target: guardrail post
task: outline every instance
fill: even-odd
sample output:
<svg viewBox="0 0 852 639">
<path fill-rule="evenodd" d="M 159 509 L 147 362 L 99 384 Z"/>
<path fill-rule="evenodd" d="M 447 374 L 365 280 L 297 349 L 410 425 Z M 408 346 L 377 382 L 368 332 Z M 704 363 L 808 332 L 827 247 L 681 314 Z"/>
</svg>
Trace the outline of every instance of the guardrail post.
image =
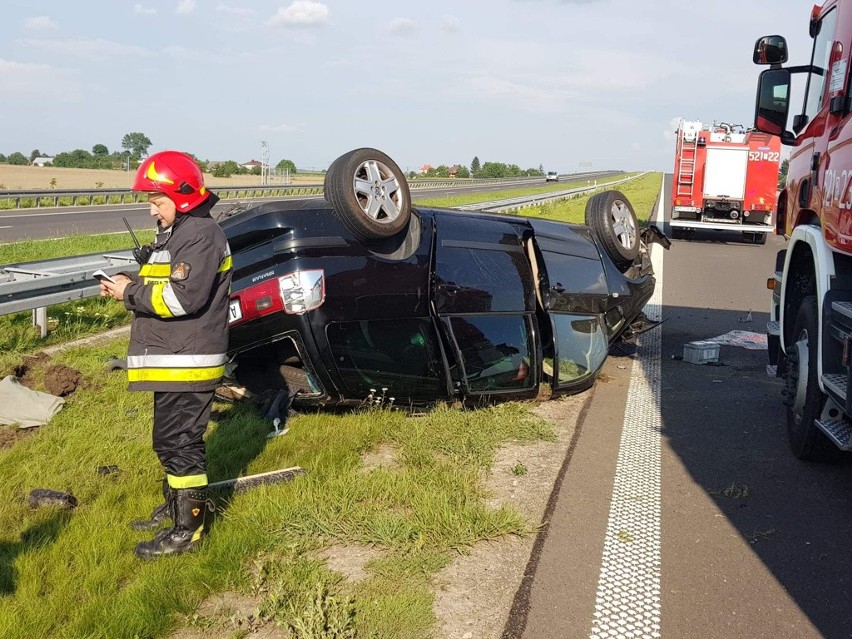
<svg viewBox="0 0 852 639">
<path fill-rule="evenodd" d="M 48 322 L 47 307 L 41 307 L 32 310 L 33 325 L 34 327 L 38 328 L 40 337 L 43 338 L 47 336 L 48 332 Z"/>
</svg>

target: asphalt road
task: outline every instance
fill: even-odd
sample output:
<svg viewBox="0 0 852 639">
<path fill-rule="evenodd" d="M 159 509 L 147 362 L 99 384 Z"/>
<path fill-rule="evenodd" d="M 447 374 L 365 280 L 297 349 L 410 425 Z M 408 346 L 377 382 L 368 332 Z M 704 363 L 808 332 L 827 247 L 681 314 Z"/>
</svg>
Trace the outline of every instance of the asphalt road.
<svg viewBox="0 0 852 639">
<path fill-rule="evenodd" d="M 662 319 L 658 350 L 614 350 L 599 381 L 550 513 L 527 569 L 526 594 L 517 598 L 503 637 L 545 638 L 604 637 L 774 638 L 852 637 L 851 579 L 852 464 L 826 465 L 799 462 L 787 450 L 784 409 L 780 402 L 781 381 L 766 374 L 767 352 L 722 345 L 719 366 L 697 365 L 678 359 L 685 343 L 717 336 L 732 330 L 763 332 L 770 296 L 764 285 L 784 240 L 770 235 L 766 246 L 743 244 L 736 236 L 704 231 L 690 241 L 675 241 L 663 260 Z M 624 448 L 637 448 L 636 441 L 622 434 L 636 415 L 649 415 L 644 434 L 656 443 L 631 456 Z M 629 394 L 635 358 L 656 359 L 657 368 L 643 363 L 651 393 Z M 620 481 L 628 483 L 627 498 L 615 499 Z M 620 509 L 634 514 L 618 520 Z"/>
</svg>

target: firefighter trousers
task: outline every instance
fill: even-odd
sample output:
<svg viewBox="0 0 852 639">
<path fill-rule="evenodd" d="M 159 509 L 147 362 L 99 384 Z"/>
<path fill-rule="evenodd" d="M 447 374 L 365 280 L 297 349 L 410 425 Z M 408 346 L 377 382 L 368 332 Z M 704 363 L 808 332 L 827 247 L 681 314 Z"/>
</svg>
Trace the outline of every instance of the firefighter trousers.
<svg viewBox="0 0 852 639">
<path fill-rule="evenodd" d="M 172 488 L 195 488 L 207 485 L 204 435 L 210 417 L 214 391 L 204 392 L 154 392 L 153 448 L 166 472 L 169 483 Z"/>
</svg>

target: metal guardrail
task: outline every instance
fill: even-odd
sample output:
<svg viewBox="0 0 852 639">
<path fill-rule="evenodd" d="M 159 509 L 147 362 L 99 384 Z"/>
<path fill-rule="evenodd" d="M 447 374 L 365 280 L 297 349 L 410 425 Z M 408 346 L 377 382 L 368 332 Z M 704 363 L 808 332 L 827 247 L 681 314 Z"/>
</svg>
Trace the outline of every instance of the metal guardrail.
<svg viewBox="0 0 852 639">
<path fill-rule="evenodd" d="M 51 207 L 66 206 L 88 206 L 147 202 L 147 195 L 134 192 L 127 189 L 89 189 L 55 190 L 10 190 L 0 191 L 0 202 L 14 202 L 14 209 L 20 209 L 22 201 L 27 202 L 31 201 L 33 205 L 22 208 L 41 208 L 44 202 L 48 202 Z M 323 195 L 323 184 L 304 184 L 302 185 L 275 185 L 234 187 L 210 185 L 210 190 L 214 192 L 222 199 L 318 196 Z M 541 177 L 516 178 L 436 179 L 432 178 L 408 180 L 410 189 L 451 188 L 490 184 L 504 184 L 508 185 L 534 183 L 540 183 Z"/>
<path fill-rule="evenodd" d="M 100 289 L 97 280 L 92 277 L 94 271 L 101 269 L 110 276 L 120 272 L 137 273 L 140 267 L 129 250 L 110 254 L 91 254 L 33 262 L 5 265 L 0 268 L 0 315 L 39 308 L 99 295 Z"/>
</svg>

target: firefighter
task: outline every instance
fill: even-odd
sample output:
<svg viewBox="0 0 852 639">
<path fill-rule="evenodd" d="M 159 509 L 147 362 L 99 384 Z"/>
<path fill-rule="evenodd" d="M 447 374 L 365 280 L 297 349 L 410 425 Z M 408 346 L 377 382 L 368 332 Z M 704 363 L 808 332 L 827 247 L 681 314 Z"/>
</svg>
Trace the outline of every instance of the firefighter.
<svg viewBox="0 0 852 639">
<path fill-rule="evenodd" d="M 153 448 L 165 472 L 163 487 L 165 503 L 157 507 L 149 520 L 131 524 L 134 529 L 155 528 L 171 516 L 173 528 L 159 532 L 152 541 L 138 543 L 134 552 L 143 559 L 193 550 L 205 532 L 213 510 L 208 500 L 204 435 L 210 415 L 214 391 L 224 373 L 228 335 L 228 297 L 231 278 L 231 254 L 225 235 L 210 213 L 218 198 L 205 188 L 201 171 L 191 156 L 175 151 L 165 151 L 150 156 L 139 166 L 132 190 L 148 193 L 151 216 L 157 219 L 157 236 L 152 246 L 139 259 L 143 262 L 137 276 L 117 275 L 114 283 L 101 282 L 101 294 L 120 300 L 133 314 L 127 364 L 129 391 L 153 391 Z"/>
</svg>

